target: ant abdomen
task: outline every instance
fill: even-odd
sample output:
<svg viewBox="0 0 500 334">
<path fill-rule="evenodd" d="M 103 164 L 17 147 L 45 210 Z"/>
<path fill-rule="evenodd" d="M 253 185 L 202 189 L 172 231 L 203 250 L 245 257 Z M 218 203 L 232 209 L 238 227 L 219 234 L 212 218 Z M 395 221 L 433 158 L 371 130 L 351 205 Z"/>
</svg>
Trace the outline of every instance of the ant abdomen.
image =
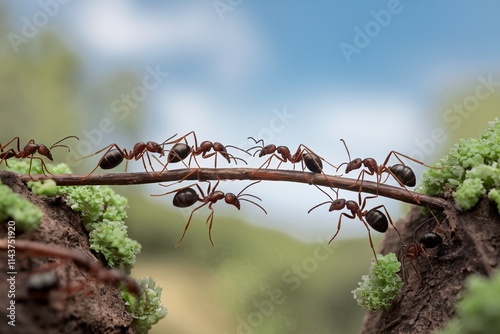
<svg viewBox="0 0 500 334">
<path fill-rule="evenodd" d="M 410 187 L 414 187 L 416 184 L 416 178 L 414 173 L 411 168 L 405 165 L 401 164 L 396 164 L 388 168 L 390 169 L 390 170 L 403 185 Z"/>
<path fill-rule="evenodd" d="M 388 220 L 384 213 L 377 209 L 373 209 L 369 211 L 368 211 L 366 215 L 366 220 L 371 227 L 375 230 L 381 233 L 385 233 L 387 231 L 388 227 Z"/>
<path fill-rule="evenodd" d="M 176 193 L 173 199 L 173 205 L 177 207 L 183 208 L 191 206 L 199 200 L 199 196 L 195 190 L 191 188 L 186 188 L 181 190 Z"/>
<path fill-rule="evenodd" d="M 167 162 L 170 163 L 174 163 L 179 162 L 183 160 L 189 155 L 191 151 L 190 147 L 186 144 L 182 143 L 177 143 L 179 144 L 174 145 L 170 151 L 167 158 Z"/>
<path fill-rule="evenodd" d="M 426 249 L 434 248 L 442 244 L 443 240 L 442 237 L 437 234 L 433 232 L 426 232 L 420 237 L 419 242 L 424 245 Z"/>
<path fill-rule="evenodd" d="M 323 165 L 321 160 L 320 157 L 311 152 L 305 152 L 307 153 L 303 153 L 302 157 L 304 162 L 306 166 L 311 172 L 316 173 L 322 173 Z"/>
<path fill-rule="evenodd" d="M 113 149 L 106 153 L 101 162 L 99 166 L 103 169 L 112 169 L 120 165 L 124 158 L 123 154 L 118 150 L 117 149 Z"/>
</svg>

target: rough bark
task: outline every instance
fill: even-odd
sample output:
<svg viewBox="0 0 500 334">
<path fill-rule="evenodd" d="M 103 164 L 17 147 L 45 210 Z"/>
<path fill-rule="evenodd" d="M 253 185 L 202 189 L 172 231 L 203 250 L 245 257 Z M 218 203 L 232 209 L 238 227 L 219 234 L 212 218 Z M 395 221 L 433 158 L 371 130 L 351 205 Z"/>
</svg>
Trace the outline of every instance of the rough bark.
<svg viewBox="0 0 500 334">
<path fill-rule="evenodd" d="M 427 228 L 434 231 L 443 238 L 443 244 L 435 249 L 429 250 L 430 264 L 422 255 L 416 264 L 422 279 L 420 280 L 407 261 L 407 270 L 409 278 L 400 295 L 393 303 L 391 309 L 385 312 L 368 312 L 365 316 L 361 334 L 386 333 L 431 333 L 443 327 L 455 315 L 455 304 L 463 291 L 466 278 L 472 274 L 490 275 L 493 269 L 498 267 L 500 256 L 500 216 L 494 203 L 484 197 L 472 210 L 465 212 L 458 212 L 453 209 L 445 209 L 446 220 L 441 224 L 441 228 L 433 224 Z M 413 231 L 423 220 L 420 208 L 414 207 L 404 219 L 400 220 L 397 224 L 405 242 L 411 242 Z M 398 253 L 401 246 L 396 234 L 387 234 L 381 245 L 380 252 L 384 254 L 391 252 Z"/>
<path fill-rule="evenodd" d="M 1 310 L 0 333 L 106 333 L 136 333 L 130 327 L 132 318 L 121 299 L 120 291 L 114 286 L 101 283 L 73 264 L 54 258 L 24 256 L 21 251 L 16 251 L 15 304 L 15 327 L 8 326 L 6 312 L 7 304 L 10 300 L 7 295 L 8 288 L 5 276 L 8 271 L 6 252 L 2 251 L 0 258 L 0 270 L 2 279 L 0 281 L 0 300 Z M 44 214 L 39 228 L 31 233 L 16 233 L 16 239 L 30 240 L 78 250 L 95 260 L 100 261 L 89 248 L 88 236 L 78 215 L 65 205 L 61 197 L 46 198 L 33 195 L 20 179 L 12 173 L 0 172 L 0 180 L 5 184 L 40 208 Z M 53 270 L 59 277 L 59 285 L 47 293 L 34 294 L 28 291 L 27 280 L 30 274 Z M 7 226 L 6 222 L 0 222 L 0 238 L 6 238 Z"/>
</svg>

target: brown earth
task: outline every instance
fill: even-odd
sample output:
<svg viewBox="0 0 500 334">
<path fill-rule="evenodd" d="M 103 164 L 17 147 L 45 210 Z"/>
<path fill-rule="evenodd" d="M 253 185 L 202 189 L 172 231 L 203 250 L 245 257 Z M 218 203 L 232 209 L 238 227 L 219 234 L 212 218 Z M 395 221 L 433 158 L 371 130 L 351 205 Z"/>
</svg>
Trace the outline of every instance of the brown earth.
<svg viewBox="0 0 500 334">
<path fill-rule="evenodd" d="M 440 229 L 435 222 L 426 229 L 439 234 L 443 239 L 443 244 L 437 248 L 429 250 L 431 265 L 422 254 L 416 264 L 422 279 L 416 274 L 407 261 L 407 270 L 409 278 L 400 295 L 393 303 L 391 309 L 386 312 L 368 312 L 365 317 L 361 333 L 365 334 L 382 333 L 431 333 L 444 326 L 455 314 L 455 304 L 463 291 L 466 278 L 472 274 L 478 274 L 489 276 L 498 265 L 500 258 L 500 216 L 495 204 L 484 197 L 471 211 L 461 212 L 451 209 L 445 211 L 447 219 L 443 221 Z M 397 223 L 405 243 L 411 242 L 414 229 L 424 220 L 419 207 L 414 207 L 406 217 Z M 398 253 L 401 245 L 396 233 L 386 235 L 382 243 L 380 252 L 384 254 L 391 252 Z"/>
</svg>

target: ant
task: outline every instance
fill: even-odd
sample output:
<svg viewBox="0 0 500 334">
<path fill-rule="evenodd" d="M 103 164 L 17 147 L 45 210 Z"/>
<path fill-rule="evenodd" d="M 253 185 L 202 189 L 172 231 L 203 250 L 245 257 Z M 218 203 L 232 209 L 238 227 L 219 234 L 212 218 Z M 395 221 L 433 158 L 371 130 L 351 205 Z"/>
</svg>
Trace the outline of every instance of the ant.
<svg viewBox="0 0 500 334">
<path fill-rule="evenodd" d="M 346 174 L 353 170 L 361 168 L 362 166 L 366 167 L 360 173 L 356 181 L 352 186 L 355 186 L 361 179 L 359 192 L 361 191 L 364 178 L 364 174 L 372 175 L 376 174 L 377 178 L 377 187 L 376 194 L 378 197 L 378 185 L 386 182 L 390 174 L 397 181 L 400 186 L 407 190 L 417 203 L 420 203 L 420 199 L 414 196 L 406 187 L 414 187 L 416 184 L 416 177 L 412 169 L 404 164 L 399 155 L 406 158 L 421 165 L 432 168 L 432 166 L 429 166 L 420 161 L 398 152 L 392 151 L 388 154 L 383 164 L 379 166 L 374 158 L 367 158 L 363 159 L 357 158 L 351 161 L 350 153 L 344 140 L 340 139 L 343 143 L 348 154 L 349 162 L 347 163 L 343 163 L 337 168 L 337 172 L 342 165 L 347 165 L 345 171 Z M 402 163 L 391 166 L 386 166 L 392 154 Z M 387 178 L 382 182 L 382 173 L 388 173 Z"/>
<path fill-rule="evenodd" d="M 92 276 L 101 282 L 107 284 L 112 284 L 116 286 L 120 283 L 132 294 L 139 300 L 142 293 L 142 290 L 137 282 L 122 271 L 118 269 L 109 269 L 105 267 L 99 262 L 95 262 L 83 253 L 75 250 L 60 247 L 26 240 L 16 240 L 16 249 L 28 256 L 34 256 L 55 257 L 72 262 L 78 267 L 85 270 Z M 0 240 L 0 249 L 8 250 L 7 238 Z M 42 282 L 34 282 L 35 287 L 43 286 Z"/>
<path fill-rule="evenodd" d="M 338 199 L 338 195 L 336 201 L 327 193 L 315 184 L 318 189 L 328 196 L 330 200 L 316 205 L 309 210 L 308 214 L 313 210 L 325 204 L 331 204 L 329 208 L 329 212 L 342 210 L 346 207 L 352 213 L 341 212 L 339 219 L 336 234 L 330 239 L 329 244 L 334 240 L 340 231 L 342 218 L 344 216 L 351 219 L 359 218 L 366 228 L 367 229 L 371 248 L 373 252 L 376 262 L 378 263 L 372 240 L 369 226 L 378 232 L 382 233 L 386 232 L 390 223 L 396 231 L 401 239 L 400 233 L 393 223 L 391 218 L 387 210 L 383 204 L 375 207 L 370 210 L 364 210 L 365 208 L 367 199 L 375 198 L 376 196 L 365 197 L 362 201 L 361 198 L 361 192 L 358 193 L 358 203 L 352 200 Z M 385 214 L 379 210 L 380 208 L 384 208 Z"/>
<path fill-rule="evenodd" d="M 162 196 L 173 193 L 176 193 L 173 199 L 173 205 L 180 208 L 184 208 L 192 206 L 197 202 L 201 202 L 203 203 L 192 210 L 182 235 L 180 239 L 174 247 L 178 247 L 182 242 L 189 227 L 194 212 L 207 205 L 211 212 L 206 220 L 206 224 L 210 223 L 208 232 L 211 245 L 214 247 L 214 245 L 211 234 L 214 215 L 214 210 L 212 206 L 214 204 L 219 200 L 224 199 L 226 203 L 234 206 L 240 211 L 240 201 L 246 201 L 255 205 L 261 209 L 267 214 L 267 211 L 259 204 L 249 199 L 242 197 L 244 196 L 248 196 L 261 201 L 261 198 L 250 194 L 243 194 L 244 191 L 253 185 L 260 182 L 260 180 L 252 183 L 243 188 L 236 196 L 234 193 L 225 193 L 216 189 L 219 184 L 220 180 L 219 180 L 212 189 L 211 184 L 208 180 L 207 196 L 197 183 L 189 186 L 178 189 L 162 194 L 151 196 Z M 190 188 L 196 186 L 201 196 L 192 188 Z"/>
<path fill-rule="evenodd" d="M 248 139 L 252 139 L 257 145 L 260 141 L 263 146 L 256 146 L 249 149 L 247 151 L 257 148 L 260 148 L 254 152 L 253 157 L 258 153 L 260 158 L 266 155 L 272 155 L 257 169 L 261 169 L 265 164 L 267 169 L 271 162 L 272 158 L 276 158 L 280 161 L 277 167 L 277 170 L 283 162 L 291 162 L 294 166 L 295 170 L 295 163 L 301 162 L 303 171 L 305 168 L 314 173 L 323 173 L 323 165 L 322 161 L 324 161 L 332 167 L 337 168 L 302 144 L 299 145 L 295 153 L 292 156 L 290 149 L 286 146 L 278 146 L 271 144 L 264 146 L 264 139 L 257 140 L 252 137 L 248 137 Z"/>
<path fill-rule="evenodd" d="M 75 138 L 79 141 L 79 138 L 75 136 L 68 136 L 54 143 L 50 148 L 43 144 L 36 144 L 32 138 L 21 151 L 20 146 L 20 137 L 15 137 L 5 145 L 2 147 L 0 143 L 0 165 L 4 160 L 7 166 L 7 160 L 14 157 L 19 159 L 22 158 L 30 158 L 30 164 L 28 174 L 31 178 L 32 161 L 35 159 L 40 160 L 42 168 L 42 173 L 46 176 L 45 171 L 52 175 L 45 164 L 41 157 L 35 157 L 34 154 L 37 153 L 48 158 L 51 161 L 53 161 L 51 150 L 56 147 L 66 147 L 70 152 L 70 148 L 67 145 L 59 144 L 63 141 L 70 138 Z M 5 153 L 3 150 L 4 149 L 17 140 L 17 153 L 13 148 L 9 148 Z"/>
<path fill-rule="evenodd" d="M 164 143 L 167 144 L 174 144 L 167 156 L 167 162 L 164 166 L 162 172 L 166 169 L 168 164 L 182 161 L 191 154 L 188 164 L 183 163 L 188 169 L 193 157 L 199 169 L 201 168 L 195 156 L 200 156 L 205 159 L 215 156 L 215 168 L 217 168 L 217 154 L 219 154 L 231 164 L 231 158 L 237 165 L 237 160 L 240 160 L 247 164 L 245 160 L 239 157 L 235 157 L 231 154 L 227 152 L 227 148 L 234 148 L 251 155 L 246 151 L 232 145 L 227 145 L 225 146 L 219 142 L 203 141 L 198 147 L 198 141 L 194 131 L 191 131 L 186 134 L 172 141 Z M 194 146 L 189 146 L 186 138 L 190 135 L 192 135 L 194 139 Z M 180 142 L 184 139 L 184 143 Z M 212 148 L 214 152 L 211 152 Z"/>
<path fill-rule="evenodd" d="M 153 172 L 157 174 L 152 165 L 149 153 L 159 153 L 161 158 L 164 154 L 164 146 L 167 142 L 169 140 L 176 136 L 175 134 L 166 140 L 161 144 L 153 141 L 143 142 L 139 142 L 134 145 L 133 149 L 128 151 L 124 148 L 120 149 L 116 143 L 111 144 L 94 153 L 77 160 L 81 160 L 93 156 L 102 152 L 106 151 L 95 167 L 86 177 L 88 177 L 99 167 L 106 170 L 114 168 L 121 164 L 125 158 L 127 161 L 127 165 L 125 169 L 126 170 L 128 166 L 128 161 L 134 159 L 135 161 L 142 159 L 144 168 L 148 174 L 150 174 L 146 166 L 144 155 L 146 155 L 150 166 Z"/>
<path fill-rule="evenodd" d="M 443 240 L 441 236 L 433 232 L 428 231 L 422 234 L 422 235 L 417 242 L 416 237 L 416 231 L 422 227 L 426 223 L 430 220 L 435 219 L 435 217 L 431 217 L 423 222 L 414 229 L 413 234 L 413 242 L 407 245 L 404 243 L 399 252 L 399 257 L 401 264 L 403 279 L 406 283 L 407 279 L 405 269 L 406 258 L 410 260 L 409 261 L 421 281 L 422 279 L 420 274 L 415 265 L 414 261 L 418 261 L 419 256 L 425 255 L 431 269 L 433 270 L 432 264 L 429 256 L 427 252 L 427 249 L 435 248 L 443 243 Z"/>
</svg>

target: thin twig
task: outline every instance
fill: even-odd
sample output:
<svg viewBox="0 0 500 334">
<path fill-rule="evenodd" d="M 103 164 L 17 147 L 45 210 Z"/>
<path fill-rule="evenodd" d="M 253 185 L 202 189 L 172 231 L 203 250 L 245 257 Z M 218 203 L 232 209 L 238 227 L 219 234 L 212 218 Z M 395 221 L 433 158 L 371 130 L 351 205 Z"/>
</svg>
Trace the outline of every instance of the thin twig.
<svg viewBox="0 0 500 334">
<path fill-rule="evenodd" d="M 103 185 L 131 185 L 188 180 L 257 180 L 294 182 L 312 184 L 320 186 L 332 187 L 357 192 L 360 185 L 354 185 L 356 180 L 349 178 L 298 171 L 262 169 L 258 170 L 250 168 L 201 168 L 196 170 L 190 169 L 181 169 L 166 171 L 159 175 L 150 174 L 145 172 L 133 173 L 120 173 L 94 174 L 89 176 L 72 174 L 45 175 L 20 175 L 22 182 L 52 179 L 60 186 Z M 450 205 L 448 201 L 442 198 L 429 196 L 410 191 L 400 187 L 381 184 L 378 187 L 378 194 L 381 196 L 434 209 L 444 210 Z M 377 183 L 369 181 L 363 181 L 361 192 L 376 194 L 377 190 Z M 419 198 L 420 203 L 415 202 L 415 198 Z"/>
</svg>

